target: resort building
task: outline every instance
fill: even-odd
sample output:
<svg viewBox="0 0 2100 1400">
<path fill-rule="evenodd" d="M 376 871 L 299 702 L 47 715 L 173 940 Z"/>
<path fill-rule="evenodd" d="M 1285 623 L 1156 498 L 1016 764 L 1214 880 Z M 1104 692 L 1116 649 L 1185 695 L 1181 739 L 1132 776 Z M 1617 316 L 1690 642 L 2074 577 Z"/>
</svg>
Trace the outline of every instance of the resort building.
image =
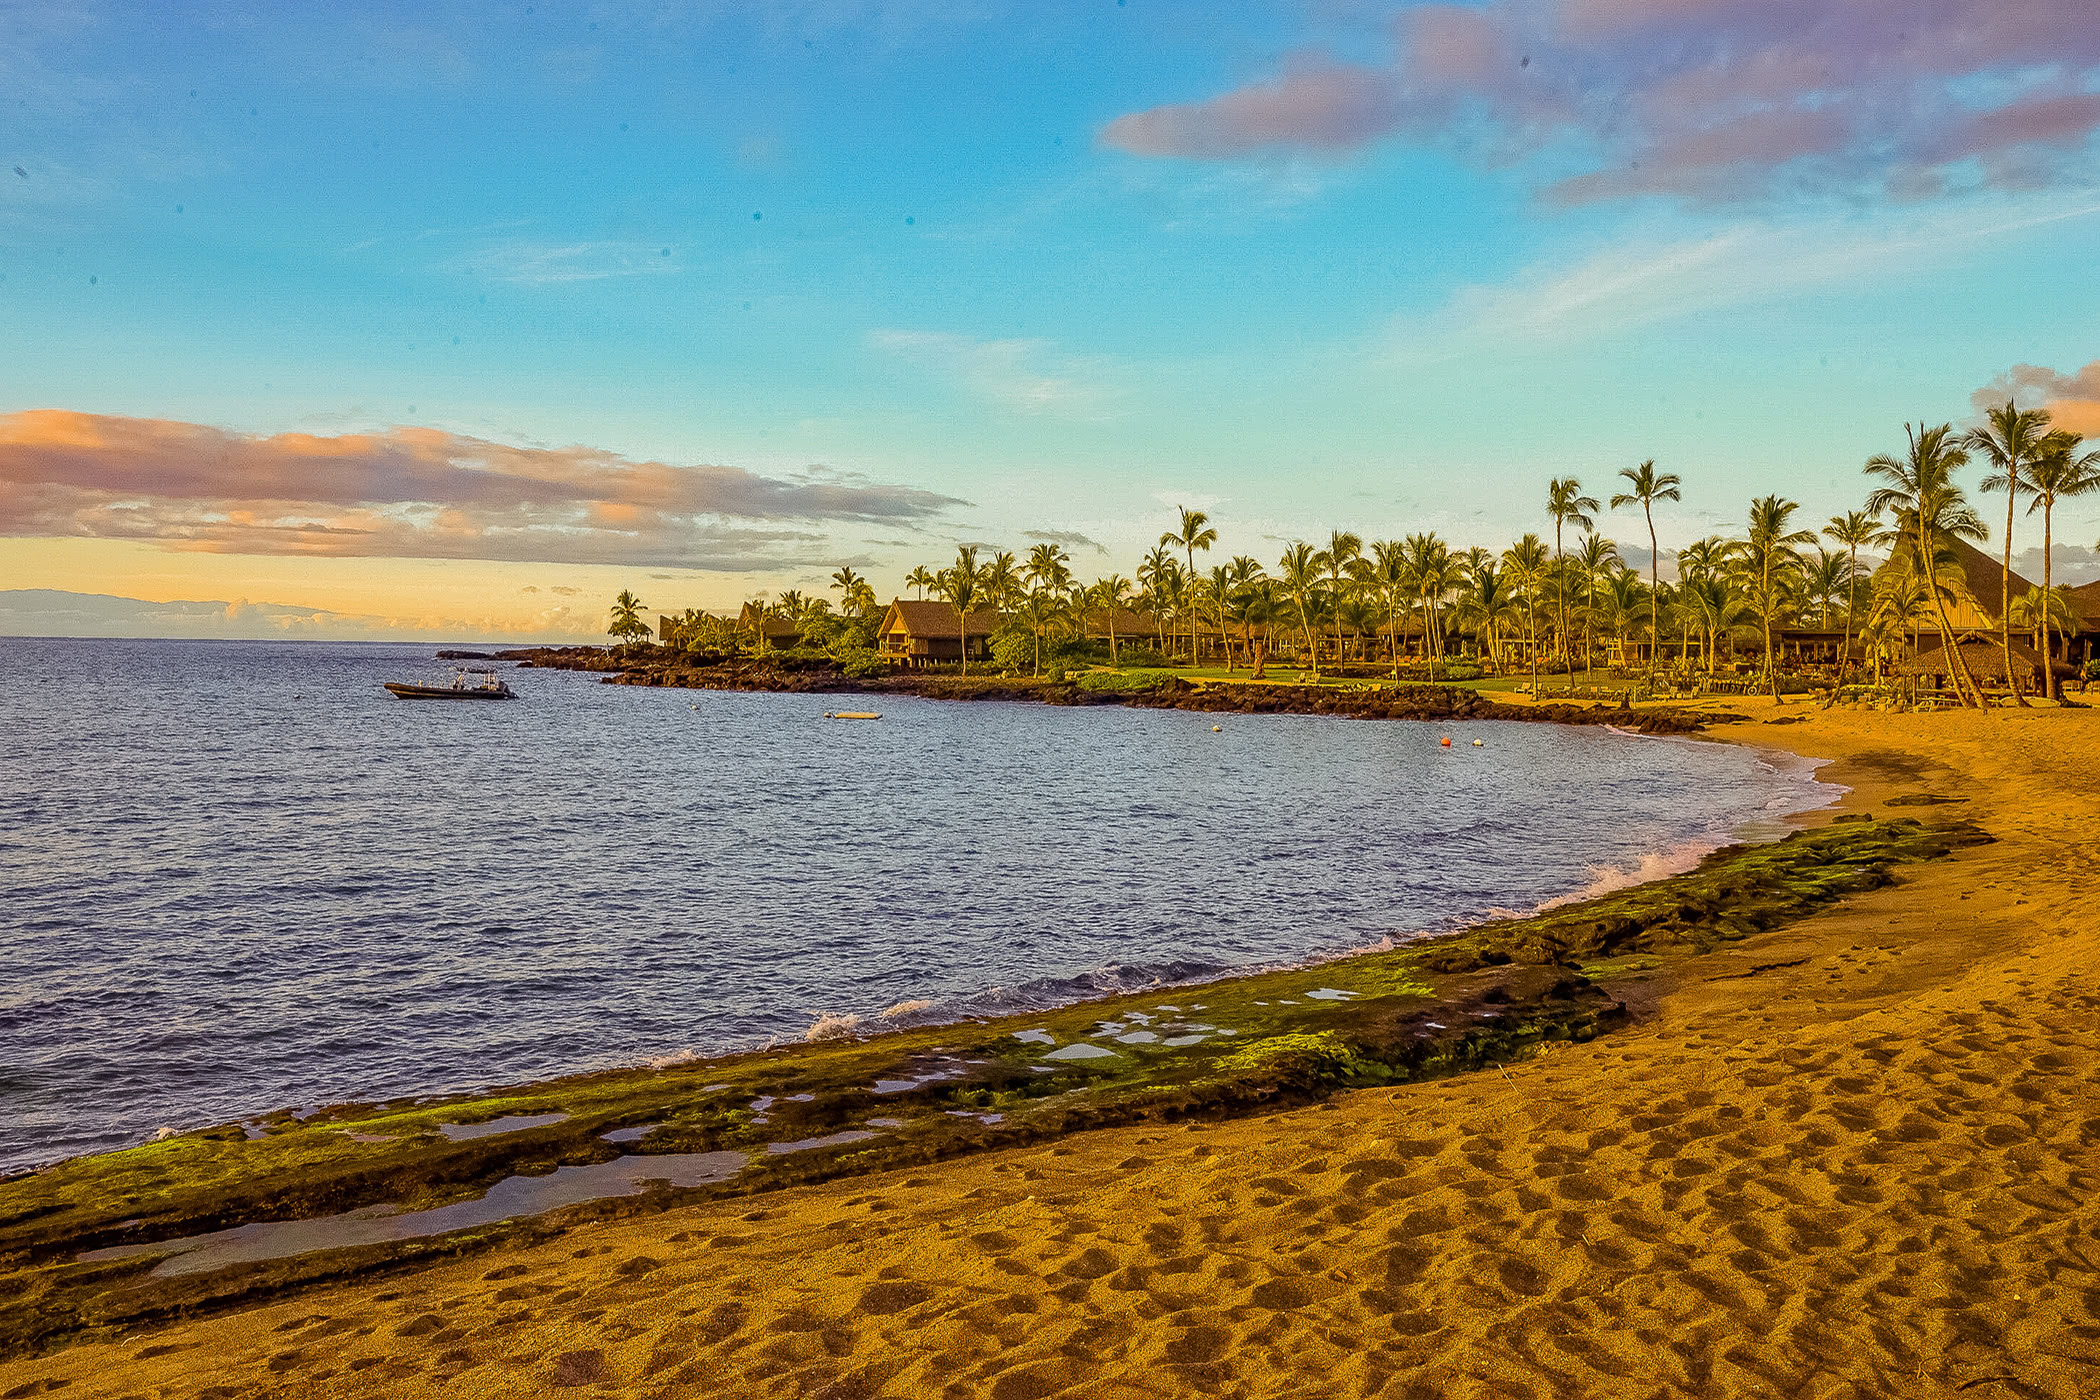
<svg viewBox="0 0 2100 1400">
<path fill-rule="evenodd" d="M 777 614 L 761 605 L 747 602 L 740 613 L 737 623 L 739 631 L 753 638 L 758 651 L 794 648 L 801 640 L 801 629 L 799 624 Z"/>
<path fill-rule="evenodd" d="M 986 607 L 971 612 L 966 619 L 959 618 L 955 607 L 941 601 L 910 601 L 899 598 L 890 603 L 878 630 L 880 656 L 912 667 L 961 661 L 966 653 L 970 660 L 983 660 L 989 656 L 989 640 L 1001 618 L 995 610 Z"/>
</svg>

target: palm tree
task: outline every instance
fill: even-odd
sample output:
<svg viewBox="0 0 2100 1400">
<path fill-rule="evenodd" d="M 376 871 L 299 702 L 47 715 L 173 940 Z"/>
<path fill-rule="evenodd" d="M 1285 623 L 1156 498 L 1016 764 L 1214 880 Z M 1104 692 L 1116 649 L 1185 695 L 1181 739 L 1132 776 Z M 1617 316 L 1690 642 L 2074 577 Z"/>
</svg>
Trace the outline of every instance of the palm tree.
<svg viewBox="0 0 2100 1400">
<path fill-rule="evenodd" d="M 1409 593 L 1413 575 L 1407 561 L 1405 546 L 1396 541 L 1383 540 L 1372 543 L 1369 577 L 1387 603 L 1387 626 L 1393 678 L 1398 680 L 1400 637 L 1398 623 L 1402 598 Z"/>
<path fill-rule="evenodd" d="M 1523 601 L 1527 623 L 1527 638 L 1531 654 L 1532 694 L 1535 700 L 1538 695 L 1539 655 L 1537 609 L 1542 587 L 1550 562 L 1543 543 L 1536 534 L 1528 532 L 1505 552 L 1502 561 L 1503 569 L 1514 592 Z"/>
<path fill-rule="evenodd" d="M 1642 584 L 1637 573 L 1630 569 L 1623 568 L 1606 576 L 1600 604 L 1614 635 L 1620 667 L 1625 668 L 1628 636 L 1645 605 L 1651 603 L 1648 587 Z"/>
<path fill-rule="evenodd" d="M 616 597 L 612 606 L 609 634 L 622 638 L 623 643 L 631 644 L 639 638 L 646 638 L 652 629 L 640 615 L 646 604 L 629 590 L 622 590 Z"/>
<path fill-rule="evenodd" d="M 1841 596 L 1849 601 L 1855 580 L 1852 571 L 1855 566 L 1847 554 L 1818 547 L 1815 557 L 1804 559 L 1804 568 L 1801 580 L 1803 600 L 1810 605 L 1819 628 L 1826 630 L 1830 612 L 1834 611 Z"/>
<path fill-rule="evenodd" d="M 922 564 L 914 568 L 905 578 L 906 586 L 916 588 L 920 602 L 924 600 L 926 590 L 936 584 L 937 576 Z"/>
<path fill-rule="evenodd" d="M 1896 534 L 1913 550 L 1921 579 L 1933 582 L 1926 590 L 1932 602 L 1952 678 L 1964 705 L 1982 709 L 1984 701 L 1958 650 L 1941 591 L 1936 582 L 1941 540 L 1951 538 L 1986 539 L 1987 531 L 1954 480 L 1954 472 L 1968 462 L 1968 454 L 1954 438 L 1951 423 L 1929 428 L 1923 423 L 1905 426 L 1910 448 L 1904 459 L 1878 453 L 1866 463 L 1865 471 L 1890 483 L 1871 492 L 1864 506 L 1870 515 L 1890 515 L 1897 520 Z"/>
<path fill-rule="evenodd" d="M 985 601 L 992 608 L 1002 611 L 1009 611 L 1017 604 L 1023 591 L 1015 556 L 1009 551 L 1000 551 L 980 569 L 980 580 Z"/>
<path fill-rule="evenodd" d="M 1599 509 L 1598 499 L 1582 494 L 1579 480 L 1573 477 L 1549 480 L 1548 510 L 1555 523 L 1554 559 L 1557 565 L 1563 556 L 1562 542 L 1564 524 L 1572 523 L 1587 531 L 1595 529 L 1591 513 Z M 1567 618 L 1564 604 L 1560 611 L 1559 636 L 1561 649 L 1565 652 L 1567 645 Z"/>
<path fill-rule="evenodd" d="M 1116 615 L 1132 585 L 1129 580 L 1117 574 L 1112 573 L 1098 580 L 1085 594 L 1087 602 L 1102 609 L 1106 617 L 1111 649 L 1111 664 L 1119 666 L 1119 652 L 1116 628 Z"/>
<path fill-rule="evenodd" d="M 1775 634 L 1777 620 L 1789 602 L 1789 587 L 1802 567 L 1797 547 L 1814 542 L 1813 532 L 1787 528 L 1799 504 L 1772 494 L 1752 501 L 1746 539 L 1734 542 L 1731 551 L 1749 588 L 1750 601 L 1764 623 L 1765 661 L 1773 699 L 1779 701 L 1779 665 Z"/>
<path fill-rule="evenodd" d="M 1423 609 L 1424 628 L 1423 655 L 1425 660 L 1442 654 L 1441 612 L 1444 595 L 1450 591 L 1455 581 L 1455 568 L 1447 545 L 1433 532 L 1418 532 L 1407 536 L 1402 545 L 1409 579 Z"/>
<path fill-rule="evenodd" d="M 975 610 L 983 590 L 982 570 L 977 562 L 977 549 L 973 546 L 960 546 L 955 565 L 940 573 L 934 583 L 934 589 L 956 610 L 961 659 L 961 672 L 966 676 L 968 658 L 967 641 L 969 616 Z"/>
<path fill-rule="evenodd" d="M 1066 616 L 1067 609 L 1057 594 L 1046 589 L 1037 589 L 1027 595 L 1018 611 L 1019 620 L 1031 631 L 1034 644 L 1034 672 L 1039 676 L 1042 671 L 1042 644 L 1044 636 L 1057 628 Z"/>
<path fill-rule="evenodd" d="M 2033 498 L 2028 512 L 2040 508 L 2044 515 L 2044 578 L 2042 588 L 2045 596 L 2056 597 L 2053 581 L 2053 508 L 2056 501 L 2100 492 L 2100 448 L 2076 456 L 2076 450 L 2082 440 L 2078 433 L 2061 430 L 2049 434 L 2042 451 L 2036 456 L 2028 472 Z M 2054 621 L 2053 609 L 2043 612 L 2042 651 L 2051 698 L 2061 699 L 2061 686 L 2053 665 L 2053 643 L 2049 636 Z"/>
<path fill-rule="evenodd" d="M 1335 609 L 1338 630 L 1345 630 L 1350 637 L 1360 642 L 1366 633 L 1375 629 L 1377 621 L 1377 606 L 1373 599 L 1359 593 L 1353 593 L 1339 600 Z"/>
<path fill-rule="evenodd" d="M 1575 559 L 1582 580 L 1586 607 L 1584 666 L 1586 670 L 1594 650 L 1594 616 L 1597 600 L 1597 583 L 1606 571 L 1621 562 L 1615 542 L 1591 530 L 1586 532 Z"/>
<path fill-rule="evenodd" d="M 1344 579 L 1349 572 L 1350 566 L 1361 558 L 1362 546 L 1361 538 L 1353 533 L 1337 529 L 1331 531 L 1329 545 L 1323 552 L 1330 581 L 1329 604 L 1338 603 L 1346 590 Z M 1336 630 L 1338 663 L 1341 647 L 1341 625 L 1337 617 Z"/>
<path fill-rule="evenodd" d="M 1179 597 L 1178 579 L 1182 566 L 1167 550 L 1164 542 L 1150 551 L 1137 570 L 1137 583 L 1144 596 L 1144 604 L 1153 614 L 1159 650 L 1165 652 L 1165 624 L 1171 606 Z"/>
<path fill-rule="evenodd" d="M 1050 542 L 1040 542 L 1032 546 L 1023 572 L 1028 581 L 1038 588 L 1062 593 L 1070 584 L 1069 555 L 1059 546 Z"/>
<path fill-rule="evenodd" d="M 1232 624 L 1240 630 L 1250 649 L 1251 679 L 1262 680 L 1265 676 L 1271 626 L 1283 607 L 1276 584 L 1257 569 L 1236 586 L 1230 596 L 1227 614 Z"/>
<path fill-rule="evenodd" d="M 1725 576 L 1709 571 L 1681 579 L 1680 590 L 1687 611 L 1700 628 L 1708 678 L 1712 680 L 1717 670 L 1717 645 L 1720 634 L 1734 626 L 1744 612 L 1741 603 Z"/>
<path fill-rule="evenodd" d="M 1279 560 L 1280 580 L 1283 592 L 1297 610 L 1309 652 L 1313 681 L 1319 682 L 1319 651 L 1313 628 L 1313 619 L 1318 612 L 1321 577 L 1329 562 L 1327 555 L 1304 541 L 1293 541 Z"/>
<path fill-rule="evenodd" d="M 1505 579 L 1492 557 L 1470 559 L 1464 573 L 1465 588 L 1458 601 L 1458 611 L 1475 629 L 1476 640 L 1484 638 L 1487 648 L 1485 659 L 1499 667 L 1501 660 L 1501 624 L 1515 610 L 1515 601 Z"/>
<path fill-rule="evenodd" d="M 1612 496 L 1612 509 L 1618 509 L 1637 502 L 1642 506 L 1651 540 L 1650 596 L 1651 618 L 1651 635 L 1655 632 L 1656 623 L 1653 611 L 1659 592 L 1658 570 L 1659 550 L 1652 515 L 1653 504 L 1658 501 L 1680 501 L 1680 478 L 1674 473 L 1656 473 L 1653 459 L 1644 461 L 1636 468 L 1621 469 L 1619 475 L 1629 483 L 1629 490 Z M 1649 680 L 1652 687 L 1656 654 L 1659 650 L 1659 635 L 1651 645 Z"/>
<path fill-rule="evenodd" d="M 1193 553 L 1198 549 L 1207 551 L 1217 542 L 1218 534 L 1214 528 L 1209 528 L 1209 516 L 1204 512 L 1179 506 L 1180 532 L 1167 532 L 1160 537 L 1159 544 L 1163 546 L 1176 546 L 1185 549 L 1187 573 L 1194 577 Z"/>
<path fill-rule="evenodd" d="M 2027 703 L 2017 682 L 2011 647 L 2012 609 L 2010 561 L 2012 552 L 2014 509 L 2018 497 L 2032 489 L 2025 475 L 2045 449 L 2050 415 L 2044 410 L 2020 410 L 2011 400 L 1988 412 L 1986 424 L 1964 435 L 1963 446 L 1983 454 L 1994 470 L 1982 483 L 1983 491 L 2003 490 L 2007 496 L 2006 530 L 2002 545 L 2001 591 L 2001 635 L 2008 687 L 2021 707 Z"/>
<path fill-rule="evenodd" d="M 1878 518 L 1868 512 L 1855 510 L 1831 517 L 1821 533 L 1846 548 L 1849 563 L 1844 633 L 1839 662 L 1839 676 L 1841 681 L 1850 659 L 1850 649 L 1856 611 L 1856 583 L 1861 576 L 1857 561 L 1857 553 L 1860 546 L 1874 543 L 1882 532 Z"/>
</svg>

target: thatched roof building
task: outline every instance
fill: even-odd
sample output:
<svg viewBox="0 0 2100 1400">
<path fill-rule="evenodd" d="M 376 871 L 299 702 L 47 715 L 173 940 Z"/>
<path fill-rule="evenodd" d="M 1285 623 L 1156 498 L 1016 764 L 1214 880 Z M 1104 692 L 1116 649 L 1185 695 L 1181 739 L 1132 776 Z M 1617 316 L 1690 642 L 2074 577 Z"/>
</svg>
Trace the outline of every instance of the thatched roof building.
<svg viewBox="0 0 2100 1400">
<path fill-rule="evenodd" d="M 2004 685 L 2006 681 L 2005 651 L 2001 641 L 1972 639 L 1959 643 L 1958 653 L 1971 678 L 1982 684 Z M 1947 678 L 1951 674 L 1943 645 L 1936 640 L 1926 644 L 1914 655 L 1896 664 L 1894 670 L 1901 675 Z M 2013 665 L 2023 685 L 2038 685 L 2042 676 L 2042 660 L 2028 644 L 2015 640 L 2011 646 Z M 2070 668 L 2059 665 L 2060 674 L 2069 674 Z"/>
<path fill-rule="evenodd" d="M 894 599 L 877 630 L 881 655 L 916 665 L 962 659 L 966 643 L 970 660 L 987 656 L 989 638 L 1000 622 L 1000 614 L 992 608 L 980 608 L 960 619 L 955 608 L 946 602 Z"/>
</svg>

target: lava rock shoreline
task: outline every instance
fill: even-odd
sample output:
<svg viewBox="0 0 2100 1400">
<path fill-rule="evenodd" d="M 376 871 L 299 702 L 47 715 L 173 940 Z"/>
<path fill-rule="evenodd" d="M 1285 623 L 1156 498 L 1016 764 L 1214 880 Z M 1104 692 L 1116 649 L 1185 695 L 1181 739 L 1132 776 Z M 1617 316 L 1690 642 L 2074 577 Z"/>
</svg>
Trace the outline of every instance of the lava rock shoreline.
<svg viewBox="0 0 2100 1400">
<path fill-rule="evenodd" d="M 1192 680 L 1166 675 L 1153 685 L 1131 690 L 1095 690 L 1069 680 L 901 671 L 878 677 L 856 678 L 827 663 L 794 660 L 706 658 L 696 662 L 688 654 L 656 648 L 622 654 L 596 647 L 518 649 L 499 653 L 499 658 L 533 667 L 603 673 L 603 683 L 691 689 L 804 694 L 903 695 L 935 700 L 1032 702 L 1071 706 L 1099 705 L 1241 714 L 1311 714 L 1434 722 L 1507 721 L 1613 726 L 1648 735 L 1686 735 L 1740 716 L 1660 708 L 1569 704 L 1515 705 L 1497 702 L 1469 687 L 1430 683 L 1370 684 L 1348 687 Z"/>
</svg>

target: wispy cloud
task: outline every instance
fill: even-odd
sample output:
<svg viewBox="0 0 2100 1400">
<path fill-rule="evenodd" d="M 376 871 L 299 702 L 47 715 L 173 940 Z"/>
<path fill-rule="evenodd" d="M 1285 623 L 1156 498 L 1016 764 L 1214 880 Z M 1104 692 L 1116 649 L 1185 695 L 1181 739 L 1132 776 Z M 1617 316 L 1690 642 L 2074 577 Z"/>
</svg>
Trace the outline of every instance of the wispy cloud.
<svg viewBox="0 0 2100 1400">
<path fill-rule="evenodd" d="M 1101 144 L 1147 159 L 1234 160 L 1279 149 L 1335 156 L 1388 139 L 1444 147 L 1483 167 L 1530 160 L 1554 203 L 1579 204 L 1647 194 L 1723 204 L 1809 190 L 1911 198 L 1958 189 L 2023 190 L 2089 184 L 2095 174 L 2094 135 L 2100 128 L 2100 29 L 2086 0 L 1831 0 L 1815 5 L 1766 0 L 1491 0 L 1486 5 L 1420 4 L 1394 10 L 1390 62 L 1366 67 L 1295 54 L 1277 74 L 1208 97 L 1125 113 L 1101 129 Z"/>
<path fill-rule="evenodd" d="M 22 537 L 95 537 L 153 541 L 172 549 L 219 553 L 324 556 L 461 558 L 752 570 L 803 562 L 836 523 L 913 525 L 965 502 L 822 467 L 779 478 L 732 467 L 637 461 L 598 449 L 518 447 L 420 427 L 365 434 L 250 436 L 192 423 L 42 410 L 0 417 L 0 534 Z"/>
<path fill-rule="evenodd" d="M 1464 286 L 1429 316 L 1400 318 L 1388 330 L 1391 353 L 1404 360 L 1439 359 L 1475 351 L 1603 339 L 1626 330 L 1729 307 L 1778 300 L 1812 287 L 1849 284 L 1946 262 L 1978 244 L 2044 225 L 2100 215 L 2100 204 L 2075 204 L 2040 214 L 2011 215 L 1999 208 L 1960 208 L 1899 223 L 1821 220 L 1783 224 L 1746 224 L 1674 241 L 1619 243 L 1570 260 L 1536 264 L 1498 283 Z"/>
<path fill-rule="evenodd" d="M 1122 395 L 1105 361 L 1061 354 L 1049 342 L 1037 339 L 980 340 L 943 332 L 888 329 L 870 332 L 868 342 L 881 351 L 938 372 L 979 399 L 1016 413 L 1034 415 L 1101 416 Z"/>
<path fill-rule="evenodd" d="M 546 286 L 629 277 L 666 275 L 678 271 L 675 249 L 668 244 L 600 240 L 550 243 L 510 242 L 488 247 L 456 259 L 453 265 L 468 275 L 484 280 L 527 286 Z"/>
</svg>

